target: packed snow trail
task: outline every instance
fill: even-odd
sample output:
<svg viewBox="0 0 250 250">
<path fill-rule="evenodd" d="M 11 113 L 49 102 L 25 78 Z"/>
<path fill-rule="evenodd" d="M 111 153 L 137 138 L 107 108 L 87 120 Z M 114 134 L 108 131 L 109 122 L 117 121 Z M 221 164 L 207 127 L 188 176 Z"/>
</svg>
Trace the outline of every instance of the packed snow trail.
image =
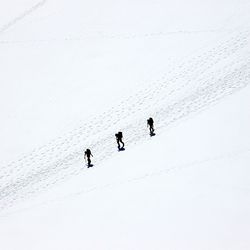
<svg viewBox="0 0 250 250">
<path fill-rule="evenodd" d="M 90 148 L 94 155 L 93 161 L 96 167 L 104 160 L 117 153 L 114 135 L 118 129 L 123 131 L 126 149 L 149 138 L 145 120 L 150 116 L 154 117 L 157 134 L 185 118 L 209 107 L 221 99 L 247 86 L 250 82 L 249 31 L 240 31 L 233 34 L 223 42 L 215 47 L 181 64 L 176 66 L 161 79 L 151 84 L 146 88 L 129 97 L 116 107 L 114 107 L 91 121 L 72 131 L 66 135 L 56 139 L 50 143 L 15 161 L 0 169 L 0 209 L 7 208 L 13 204 L 53 185 L 80 173 L 84 165 L 83 160 L 83 152 L 86 147 Z"/>
</svg>

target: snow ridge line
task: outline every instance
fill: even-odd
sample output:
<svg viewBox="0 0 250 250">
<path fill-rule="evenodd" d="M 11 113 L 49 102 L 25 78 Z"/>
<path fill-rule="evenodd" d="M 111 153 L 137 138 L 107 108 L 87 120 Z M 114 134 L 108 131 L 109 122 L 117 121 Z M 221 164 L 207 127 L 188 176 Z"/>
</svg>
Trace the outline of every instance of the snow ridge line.
<svg viewBox="0 0 250 250">
<path fill-rule="evenodd" d="M 26 17 L 30 15 L 38 9 L 42 7 L 47 1 L 48 0 L 43 0 L 37 3 L 33 6 L 30 8 L 26 10 L 21 14 L 10 21 L 4 25 L 0 28 L 0 34 L 11 28 L 11 27 L 15 25 L 20 21 Z"/>
<path fill-rule="evenodd" d="M 209 72 L 204 77 L 204 68 L 211 69 L 213 65 L 242 49 L 245 43 L 241 42 L 246 38 L 242 37 L 238 40 L 233 39 L 230 43 L 225 43 L 231 48 L 219 46 L 219 50 L 223 51 L 215 58 L 214 53 L 218 55 L 218 50 L 213 50 L 201 58 L 204 63 L 194 61 L 190 68 L 195 67 L 194 72 L 185 67 L 179 68 L 181 72 L 176 79 L 175 83 L 182 83 L 182 86 L 197 87 L 190 93 L 186 94 L 180 89 L 176 91 L 175 86 L 167 85 L 162 82 L 157 85 L 153 84 L 153 88 L 149 88 L 141 93 L 135 98 L 137 106 L 133 102 L 131 111 L 128 109 L 128 105 L 121 105 L 119 112 L 112 112 L 112 116 L 120 115 L 121 121 L 123 116 L 132 115 L 136 113 L 136 117 L 144 117 L 132 123 L 128 122 L 126 127 L 123 126 L 123 130 L 126 131 L 126 144 L 131 146 L 146 139 L 146 130 L 140 130 L 145 124 L 145 110 L 154 102 L 153 109 L 150 107 L 146 114 L 153 114 L 159 125 L 156 131 L 161 130 L 190 115 L 208 107 L 224 97 L 248 85 L 250 78 L 250 63 L 246 61 L 244 57 L 240 60 L 231 63 L 219 71 L 212 71 L 213 75 Z M 43 164 L 35 157 L 31 160 L 30 165 L 36 165 L 33 170 L 28 167 L 26 172 L 22 171 L 23 167 L 17 164 L 13 165 L 12 172 L 21 172 L 16 179 L 11 172 L 6 172 L 2 177 L 5 183 L 1 188 L 0 194 L 1 208 L 6 208 L 17 201 L 25 198 L 58 182 L 80 173 L 81 169 L 81 162 L 83 146 L 88 144 L 92 148 L 96 155 L 95 159 L 96 165 L 115 154 L 114 145 L 114 138 L 108 131 L 106 136 L 102 136 L 92 139 L 91 135 L 84 144 L 81 140 L 81 134 L 78 129 L 76 134 L 72 132 L 70 140 L 63 141 L 67 146 L 71 146 L 70 151 L 60 155 L 57 159 L 53 158 L 56 150 L 55 145 L 50 158 L 45 161 L 41 158 Z M 164 89 L 165 99 L 157 98 Z M 99 119 L 110 118 L 110 112 Z M 109 125 L 113 123 L 111 118 L 106 124 Z M 97 124 L 102 130 L 103 125 Z M 195 84 L 190 84 L 192 79 Z M 186 82 L 187 78 L 191 81 Z M 44 154 L 45 159 L 47 154 Z"/>
</svg>

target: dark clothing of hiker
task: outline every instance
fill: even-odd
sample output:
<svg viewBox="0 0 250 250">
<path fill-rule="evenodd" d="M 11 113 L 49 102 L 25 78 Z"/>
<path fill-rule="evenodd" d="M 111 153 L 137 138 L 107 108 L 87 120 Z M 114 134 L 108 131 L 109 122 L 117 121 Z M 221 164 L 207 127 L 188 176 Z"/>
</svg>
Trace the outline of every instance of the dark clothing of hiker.
<svg viewBox="0 0 250 250">
<path fill-rule="evenodd" d="M 150 117 L 147 121 L 147 128 L 148 126 L 150 130 L 150 134 L 153 134 L 154 132 L 154 122 L 152 118 Z"/>
<path fill-rule="evenodd" d="M 92 156 L 93 157 L 92 153 L 91 153 L 90 149 L 87 149 L 84 154 L 85 161 L 87 156 L 88 166 L 92 165 L 91 164 L 91 160 L 90 157 Z"/>
<path fill-rule="evenodd" d="M 119 133 L 115 134 L 118 146 L 118 149 L 123 149 L 125 145 L 123 141 L 122 140 L 123 136 L 122 132 L 117 132 Z M 122 148 L 120 144 L 120 142 L 122 144 Z"/>
</svg>

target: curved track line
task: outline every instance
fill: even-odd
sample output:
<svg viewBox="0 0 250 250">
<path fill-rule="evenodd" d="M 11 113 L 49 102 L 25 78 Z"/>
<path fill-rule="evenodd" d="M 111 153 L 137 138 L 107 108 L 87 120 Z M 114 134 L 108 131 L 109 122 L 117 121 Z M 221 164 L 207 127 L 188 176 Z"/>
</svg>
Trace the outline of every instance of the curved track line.
<svg viewBox="0 0 250 250">
<path fill-rule="evenodd" d="M 77 196 L 79 196 L 96 191 L 101 190 L 107 189 L 112 189 L 125 184 L 141 181 L 150 178 L 152 178 L 168 174 L 177 171 L 193 167 L 220 160 L 236 158 L 242 155 L 250 152 L 250 149 L 243 149 L 241 150 L 227 153 L 213 156 L 199 160 L 194 161 L 180 164 L 171 166 L 166 168 L 164 168 L 154 171 L 142 174 L 122 180 L 108 183 L 100 185 L 96 185 L 86 188 L 80 190 L 75 192 L 72 192 L 68 194 L 48 200 L 41 202 L 36 203 L 36 204 L 9 212 L 5 212 L 0 215 L 0 219 L 17 213 L 26 211 L 34 208 L 48 205 L 54 203 L 58 203 L 66 199 L 71 199 Z"/>
</svg>

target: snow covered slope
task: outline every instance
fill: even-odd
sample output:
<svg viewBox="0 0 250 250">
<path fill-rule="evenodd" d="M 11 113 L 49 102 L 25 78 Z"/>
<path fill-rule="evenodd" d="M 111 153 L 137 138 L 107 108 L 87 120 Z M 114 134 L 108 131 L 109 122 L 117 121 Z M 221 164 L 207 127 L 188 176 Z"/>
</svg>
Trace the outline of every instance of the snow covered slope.
<svg viewBox="0 0 250 250">
<path fill-rule="evenodd" d="M 249 177 L 250 149 L 249 135 L 250 115 L 250 20 L 249 16 L 250 4 L 246 1 L 174 1 L 76 1 L 24 1 L 15 5 L 16 0 L 2 5 L 0 22 L 1 110 L 1 135 L 0 202 L 0 243 L 6 250 L 23 249 L 221 249 L 250 249 L 249 233 L 250 217 Z M 123 130 L 126 147 L 125 152 L 117 152 L 113 133 Z M 86 169 L 83 159 L 83 152 L 86 147 L 90 147 L 94 155 L 94 168 Z M 150 116 L 155 118 L 157 136 L 149 138 L 145 120 Z"/>
</svg>

